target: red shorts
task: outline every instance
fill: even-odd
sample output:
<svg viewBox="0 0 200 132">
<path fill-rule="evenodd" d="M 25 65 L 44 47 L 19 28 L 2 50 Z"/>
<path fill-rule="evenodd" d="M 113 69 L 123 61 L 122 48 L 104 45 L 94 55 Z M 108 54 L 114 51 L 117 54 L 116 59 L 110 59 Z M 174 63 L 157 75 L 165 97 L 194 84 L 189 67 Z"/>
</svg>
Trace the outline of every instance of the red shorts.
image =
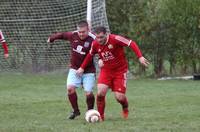
<svg viewBox="0 0 200 132">
<path fill-rule="evenodd" d="M 119 71 L 113 71 L 101 69 L 100 74 L 99 72 L 98 84 L 104 84 L 110 86 L 108 87 L 112 89 L 111 90 L 115 92 L 126 93 L 127 77 L 127 70 Z"/>
</svg>

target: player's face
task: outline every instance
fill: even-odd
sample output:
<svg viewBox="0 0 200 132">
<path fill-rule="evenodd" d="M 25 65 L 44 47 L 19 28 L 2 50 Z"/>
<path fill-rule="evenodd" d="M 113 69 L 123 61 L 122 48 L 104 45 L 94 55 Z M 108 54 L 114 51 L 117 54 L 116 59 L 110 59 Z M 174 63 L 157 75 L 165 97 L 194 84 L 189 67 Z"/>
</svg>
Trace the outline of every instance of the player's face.
<svg viewBox="0 0 200 132">
<path fill-rule="evenodd" d="M 77 28 L 78 30 L 78 34 L 81 40 L 86 39 L 84 38 L 88 37 L 89 30 L 87 26 L 83 27 L 79 27 Z"/>
<path fill-rule="evenodd" d="M 102 32 L 98 34 L 96 34 L 96 38 L 97 42 L 100 42 L 98 43 L 102 45 L 106 43 L 107 38 L 107 34 Z"/>
</svg>

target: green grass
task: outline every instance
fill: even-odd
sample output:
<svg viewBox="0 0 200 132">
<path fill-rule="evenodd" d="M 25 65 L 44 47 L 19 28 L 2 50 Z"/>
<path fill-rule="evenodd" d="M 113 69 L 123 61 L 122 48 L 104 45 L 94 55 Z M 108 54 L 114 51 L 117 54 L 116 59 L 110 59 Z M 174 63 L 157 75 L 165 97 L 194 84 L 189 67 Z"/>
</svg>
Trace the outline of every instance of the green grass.
<svg viewBox="0 0 200 132">
<path fill-rule="evenodd" d="M 106 114 L 106 119 L 103 123 L 89 124 L 84 119 L 84 115 L 86 108 L 84 93 L 82 89 L 78 89 L 79 100 L 79 104 L 82 114 L 77 120 L 67 120 L 66 118 L 71 109 L 69 103 L 66 102 L 65 83 L 66 77 L 62 75 L 35 75 L 9 74 L 0 74 L 0 132 L 200 132 L 200 81 L 187 81 L 173 80 L 169 81 L 145 80 L 129 80 L 127 94 L 129 100 L 130 110 L 130 115 L 128 120 L 123 120 L 120 115 L 121 109 L 120 105 L 114 100 L 114 96 L 110 91 L 107 95 Z"/>
</svg>

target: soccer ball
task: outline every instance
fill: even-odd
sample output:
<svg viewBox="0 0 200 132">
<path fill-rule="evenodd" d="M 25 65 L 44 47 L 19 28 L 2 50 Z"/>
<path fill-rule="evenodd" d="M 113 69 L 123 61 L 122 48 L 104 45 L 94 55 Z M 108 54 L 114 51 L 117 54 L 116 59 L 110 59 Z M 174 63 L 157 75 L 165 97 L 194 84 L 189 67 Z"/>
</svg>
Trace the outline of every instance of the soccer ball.
<svg viewBox="0 0 200 132">
<path fill-rule="evenodd" d="M 85 118 L 87 122 L 92 123 L 98 122 L 100 119 L 100 114 L 97 110 L 93 109 L 89 110 L 85 113 Z"/>
</svg>

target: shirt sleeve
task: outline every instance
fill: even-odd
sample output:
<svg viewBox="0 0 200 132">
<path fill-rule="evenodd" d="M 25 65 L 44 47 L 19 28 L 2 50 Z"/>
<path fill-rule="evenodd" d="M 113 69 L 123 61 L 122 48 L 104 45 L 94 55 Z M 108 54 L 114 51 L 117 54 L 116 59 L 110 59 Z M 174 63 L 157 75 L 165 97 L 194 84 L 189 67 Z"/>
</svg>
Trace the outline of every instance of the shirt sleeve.
<svg viewBox="0 0 200 132">
<path fill-rule="evenodd" d="M 2 42 L 2 46 L 4 50 L 4 54 L 8 54 L 8 47 L 6 42 Z"/>
<path fill-rule="evenodd" d="M 0 43 L 2 43 L 2 47 L 4 50 L 4 54 L 8 54 L 8 47 L 3 34 L 1 30 L 0 31 Z"/>
<path fill-rule="evenodd" d="M 135 44 L 137 43 L 133 41 L 125 38 L 121 36 L 117 35 L 115 37 L 115 41 L 117 41 L 117 44 L 121 46 L 123 46 L 130 47 L 134 53 L 135 53 L 138 58 L 142 57 L 142 53 L 139 48 L 137 44 Z"/>
<path fill-rule="evenodd" d="M 84 69 L 86 68 L 88 64 L 92 61 L 93 57 L 97 52 L 97 49 L 95 44 L 94 41 L 93 41 L 90 51 L 85 58 L 82 64 L 81 63 L 81 68 Z"/>
<path fill-rule="evenodd" d="M 97 49 L 96 46 L 97 48 L 95 41 L 93 41 L 91 45 L 91 48 L 89 52 L 91 55 L 95 55 L 97 53 Z"/>
<path fill-rule="evenodd" d="M 71 32 L 60 32 L 62 33 L 58 33 L 52 34 L 49 38 L 50 42 L 54 42 L 56 40 L 69 40 L 70 41 L 73 33 Z"/>
</svg>

